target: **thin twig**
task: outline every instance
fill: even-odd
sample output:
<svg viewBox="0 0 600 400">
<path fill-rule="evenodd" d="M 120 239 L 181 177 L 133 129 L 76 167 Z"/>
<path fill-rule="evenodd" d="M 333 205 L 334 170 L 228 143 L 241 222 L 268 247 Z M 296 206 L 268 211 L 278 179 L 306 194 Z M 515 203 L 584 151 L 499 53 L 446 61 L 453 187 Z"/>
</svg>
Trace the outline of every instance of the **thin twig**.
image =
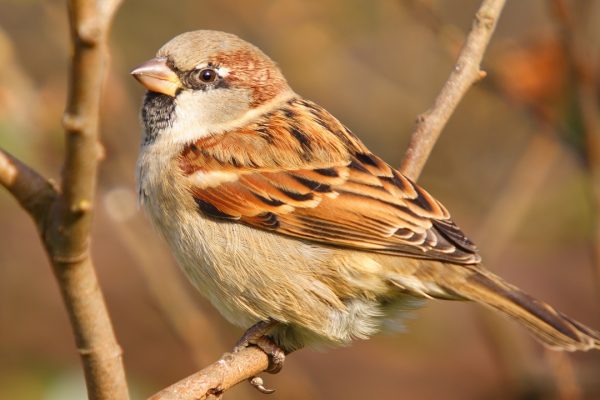
<svg viewBox="0 0 600 400">
<path fill-rule="evenodd" d="M 530 207 L 534 195 L 545 178 L 546 174 L 555 161 L 559 153 L 558 143 L 550 138 L 551 134 L 547 130 L 534 136 L 508 181 L 508 185 L 497 200 L 480 230 L 480 241 L 485 244 L 487 235 L 494 232 L 494 240 L 486 248 L 486 263 L 492 264 L 505 249 L 506 244 L 512 235 L 523 215 Z M 521 349 L 519 354 L 515 354 L 514 347 L 522 345 L 510 331 L 498 332 L 504 329 L 484 312 L 476 314 L 486 332 L 493 352 L 497 357 L 500 368 L 509 385 L 519 390 L 523 380 L 522 375 L 530 373 L 525 367 L 524 357 L 528 351 L 526 348 Z M 545 355 L 553 375 L 555 384 L 560 398 L 579 399 L 581 391 L 578 385 L 571 360 L 564 355 L 555 359 L 551 357 L 553 352 L 546 351 Z M 412 10 L 440 39 L 444 39 L 442 33 L 448 30 L 442 23 L 443 22 L 428 5 L 418 1 L 410 0 L 407 4 Z M 556 0 L 555 8 L 562 25 L 567 27 L 570 32 L 562 37 L 568 42 L 572 41 L 572 23 L 563 0 Z M 595 258 L 600 262 L 600 222 L 595 227 L 594 252 Z M 587 110 L 588 118 L 599 109 L 591 105 Z M 565 49 L 573 54 L 575 46 L 567 45 Z M 547 122 L 537 117 L 540 126 L 546 126 Z M 600 210 L 600 195 L 597 195 L 596 206 Z M 451 54 L 453 41 L 446 47 Z M 586 86 L 593 92 L 594 84 Z M 597 274 L 600 278 L 600 265 L 597 269 Z M 588 139 L 588 146 L 595 142 Z M 598 182 L 598 179 L 591 178 L 591 182 Z M 583 104 L 594 104 L 587 100 Z M 586 126 L 593 126 L 593 121 Z M 600 193 L 600 186 L 596 189 Z M 594 129 L 588 129 L 589 133 Z"/>
<path fill-rule="evenodd" d="M 460 101 L 471 85 L 485 76 L 484 72 L 480 70 L 480 64 L 505 2 L 505 0 L 483 0 L 474 20 L 472 28 L 459 55 L 458 59 L 448 79 L 430 109 L 418 117 L 416 128 L 412 135 L 410 143 L 401 166 L 401 171 L 407 176 L 416 180 L 420 174 L 442 130 Z"/>
</svg>

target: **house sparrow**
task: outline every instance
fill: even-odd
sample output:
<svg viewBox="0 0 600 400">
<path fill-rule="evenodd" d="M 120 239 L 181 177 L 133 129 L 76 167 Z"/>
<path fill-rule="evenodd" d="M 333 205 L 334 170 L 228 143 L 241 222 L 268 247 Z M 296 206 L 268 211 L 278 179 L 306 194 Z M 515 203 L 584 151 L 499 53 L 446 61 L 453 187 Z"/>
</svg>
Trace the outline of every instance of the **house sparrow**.
<svg viewBox="0 0 600 400">
<path fill-rule="evenodd" d="M 137 168 L 140 201 L 169 244 L 177 260 L 193 284 L 232 323 L 248 330 L 239 346 L 257 342 L 280 362 L 283 354 L 311 345 L 346 345 L 353 339 L 365 339 L 379 331 L 383 325 L 426 299 L 472 300 L 514 318 L 551 349 L 574 351 L 600 348 L 600 333 L 573 320 L 494 275 L 483 267 L 476 247 L 454 223 L 445 207 L 420 187 L 369 151 L 355 135 L 322 107 L 295 94 L 274 62 L 259 49 L 231 34 L 213 31 L 198 31 L 181 34 L 164 45 L 155 57 L 132 71 L 133 76 L 148 89 L 141 110 L 144 132 Z"/>
</svg>

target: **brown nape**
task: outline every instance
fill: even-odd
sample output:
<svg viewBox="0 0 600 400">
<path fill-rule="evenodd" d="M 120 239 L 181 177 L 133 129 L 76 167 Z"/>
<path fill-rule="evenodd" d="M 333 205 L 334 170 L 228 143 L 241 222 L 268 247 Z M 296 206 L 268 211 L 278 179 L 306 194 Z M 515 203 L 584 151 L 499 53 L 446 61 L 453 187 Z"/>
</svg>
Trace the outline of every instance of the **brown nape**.
<svg viewBox="0 0 600 400">
<path fill-rule="evenodd" d="M 274 63 L 265 55 L 254 49 L 242 48 L 233 52 L 222 52 L 217 55 L 214 60 L 215 64 L 229 68 L 229 73 L 226 79 L 232 86 L 246 88 L 252 90 L 252 100 L 251 107 L 255 107 L 265 103 L 272 99 L 289 88 L 288 84 L 280 71 Z"/>
</svg>

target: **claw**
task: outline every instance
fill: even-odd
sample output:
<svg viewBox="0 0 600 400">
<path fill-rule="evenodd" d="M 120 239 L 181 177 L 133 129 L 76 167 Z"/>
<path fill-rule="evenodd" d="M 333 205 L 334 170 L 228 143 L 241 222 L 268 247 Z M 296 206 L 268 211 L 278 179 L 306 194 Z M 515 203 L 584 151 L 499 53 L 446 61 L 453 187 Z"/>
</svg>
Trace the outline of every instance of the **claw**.
<svg viewBox="0 0 600 400">
<path fill-rule="evenodd" d="M 269 337 L 263 336 L 253 341 L 252 344 L 258 347 L 262 350 L 268 355 L 269 361 L 269 366 L 266 372 L 273 374 L 280 372 L 283 367 L 285 360 L 285 355 L 284 351 L 275 344 Z"/>
<path fill-rule="evenodd" d="M 266 372 L 274 374 L 280 372 L 283 366 L 285 359 L 285 352 L 280 348 L 266 335 L 277 322 L 271 320 L 258 322 L 247 330 L 237 343 L 233 350 L 234 353 L 239 351 L 251 345 L 257 346 L 268 355 L 269 361 L 269 365 Z M 271 389 L 265 388 L 264 383 L 262 378 L 255 376 L 248 379 L 249 383 L 259 391 L 264 394 L 271 394 L 275 392 L 275 389 Z"/>
<path fill-rule="evenodd" d="M 237 352 L 247 347 L 251 344 L 254 344 L 255 340 L 265 335 L 276 323 L 272 320 L 266 321 L 260 321 L 248 329 L 238 341 L 234 347 L 233 352 Z"/>
<path fill-rule="evenodd" d="M 275 374 L 281 371 L 285 360 L 285 352 L 280 348 L 267 336 L 265 336 L 276 323 L 276 322 L 272 320 L 260 321 L 247 330 L 237 343 L 233 350 L 234 353 L 239 351 L 251 345 L 255 345 L 265 352 L 269 358 L 269 366 L 266 372 Z"/>
<path fill-rule="evenodd" d="M 275 392 L 275 389 L 268 389 L 264 387 L 264 382 L 262 378 L 257 376 L 256 376 L 249 379 L 249 383 L 259 391 L 264 394 L 271 394 Z"/>
</svg>

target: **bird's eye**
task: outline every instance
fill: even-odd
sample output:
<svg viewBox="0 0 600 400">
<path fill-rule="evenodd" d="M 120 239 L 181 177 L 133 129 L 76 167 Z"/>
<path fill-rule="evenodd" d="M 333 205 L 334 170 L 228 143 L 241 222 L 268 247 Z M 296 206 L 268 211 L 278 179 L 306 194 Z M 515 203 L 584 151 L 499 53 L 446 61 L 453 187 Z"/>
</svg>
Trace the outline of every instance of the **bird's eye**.
<svg viewBox="0 0 600 400">
<path fill-rule="evenodd" d="M 215 81 L 216 77 L 217 79 L 217 74 L 215 70 L 209 68 L 205 68 L 200 71 L 198 75 L 200 80 L 205 83 L 209 83 Z"/>
</svg>

